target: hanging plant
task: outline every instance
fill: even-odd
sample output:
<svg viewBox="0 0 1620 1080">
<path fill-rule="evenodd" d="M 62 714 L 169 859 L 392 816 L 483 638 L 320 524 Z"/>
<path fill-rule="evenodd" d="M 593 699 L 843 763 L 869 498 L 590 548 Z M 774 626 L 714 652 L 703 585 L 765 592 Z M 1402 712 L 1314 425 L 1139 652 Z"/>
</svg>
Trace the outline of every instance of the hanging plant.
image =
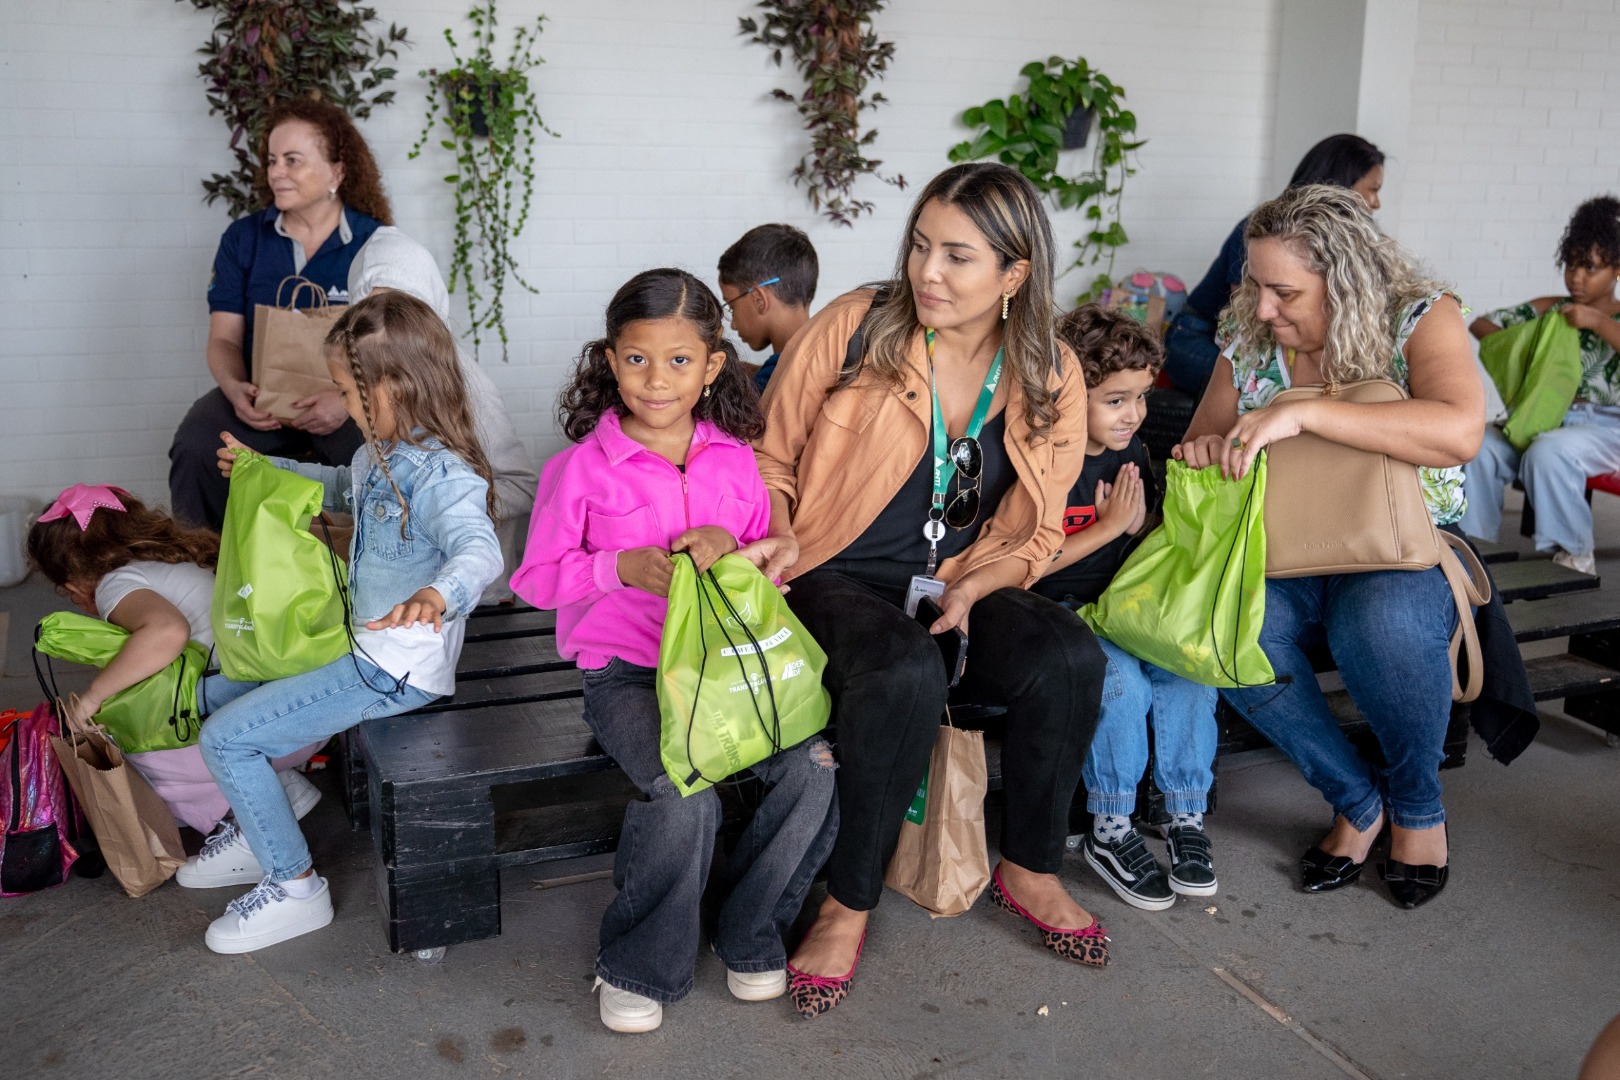
<svg viewBox="0 0 1620 1080">
<path fill-rule="evenodd" d="M 536 131 L 556 136 L 542 120 L 526 73 L 544 61 L 534 53 L 546 17 L 540 14 L 532 27 L 519 27 L 506 63 L 498 64 L 493 53 L 497 0 L 482 0 L 467 14 L 474 27 L 474 52 L 463 58 L 451 30 L 443 31 L 455 64 L 444 71 L 432 67 L 419 73 L 430 82 L 424 129 L 409 154 L 413 160 L 423 152 L 441 120 L 450 136 L 439 139 L 439 146 L 455 155 L 457 169 L 443 178 L 455 189 L 456 229 L 448 286 L 453 293 L 460 283 L 465 286 L 475 351 L 489 329 L 498 332 L 504 361 L 508 355 L 508 335 L 504 319 L 504 289 L 508 276 L 531 293 L 539 291 L 522 277 L 509 245 L 523 230 L 530 210 L 534 177 L 533 165 Z"/>
<path fill-rule="evenodd" d="M 740 33 L 772 49 L 774 62 L 781 67 L 785 51 L 790 53 L 806 87 L 799 98 L 780 88 L 772 91 L 773 98 L 796 104 L 813 144 L 792 173 L 795 184 L 804 187 L 811 205 L 837 225 L 851 226 L 854 219 L 873 210 L 872 202 L 855 198 L 851 190 L 861 176 L 869 174 L 904 189 L 904 177 L 878 174 L 882 161 L 864 156 L 877 137 L 875 128 L 860 134 L 859 113 L 887 101 L 880 92 L 864 97 L 868 83 L 882 75 L 893 55 L 894 43 L 879 40 L 870 22 L 885 7 L 885 0 L 760 0 L 757 6 L 766 12 L 763 22 L 740 17 Z"/>
<path fill-rule="evenodd" d="M 1126 92 L 1081 58 L 1070 60 L 1055 56 L 1046 61 L 1027 64 L 1019 73 L 1029 82 L 1025 92 L 966 109 L 961 122 L 977 130 L 975 137 L 949 150 L 952 163 L 994 158 L 1017 169 L 1061 209 L 1083 209 L 1088 222 L 1086 233 L 1075 243 L 1078 253 L 1073 266 L 1095 265 L 1107 259 L 1106 269 L 1091 284 L 1081 301 L 1096 296 L 1111 283 L 1115 253 L 1129 240 L 1119 215 L 1126 178 L 1136 173 L 1129 156 L 1144 143 L 1130 138 L 1136 131 L 1136 116 L 1122 105 Z M 1085 145 L 1093 121 L 1099 136 L 1092 148 L 1090 168 L 1072 177 L 1060 172 L 1060 151 Z"/>
<path fill-rule="evenodd" d="M 375 9 L 344 0 L 179 0 L 214 15 L 213 37 L 198 51 L 206 57 L 197 70 L 208 86 L 209 115 L 222 114 L 231 130 L 230 147 L 238 163 L 232 172 L 215 174 L 202 182 L 208 205 L 223 199 L 234 219 L 268 205 L 268 191 L 258 152 L 264 138 L 263 124 L 272 111 L 286 100 L 314 96 L 340 106 L 358 120 L 368 117 L 373 107 L 386 105 L 394 98 L 394 90 L 374 91 L 397 74 L 385 61 L 397 58 L 399 46 L 409 46 L 406 30 L 393 24 L 375 37 L 366 27 L 378 17 Z"/>
</svg>

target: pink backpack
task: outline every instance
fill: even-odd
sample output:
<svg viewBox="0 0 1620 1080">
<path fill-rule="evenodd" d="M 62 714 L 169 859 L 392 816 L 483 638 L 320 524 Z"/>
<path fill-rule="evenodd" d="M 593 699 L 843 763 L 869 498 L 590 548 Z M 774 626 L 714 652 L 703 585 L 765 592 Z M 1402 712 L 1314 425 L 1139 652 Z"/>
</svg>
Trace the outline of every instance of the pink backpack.
<svg viewBox="0 0 1620 1080">
<path fill-rule="evenodd" d="M 37 891 L 63 883 L 79 852 L 70 841 L 79 839 L 81 826 L 63 773 L 51 749 L 49 739 L 56 729 L 50 705 L 41 704 L 30 714 L 16 717 L 10 724 L 10 741 L 0 753 L 0 819 L 5 827 L 0 835 L 0 896 L 13 896 Z"/>
</svg>

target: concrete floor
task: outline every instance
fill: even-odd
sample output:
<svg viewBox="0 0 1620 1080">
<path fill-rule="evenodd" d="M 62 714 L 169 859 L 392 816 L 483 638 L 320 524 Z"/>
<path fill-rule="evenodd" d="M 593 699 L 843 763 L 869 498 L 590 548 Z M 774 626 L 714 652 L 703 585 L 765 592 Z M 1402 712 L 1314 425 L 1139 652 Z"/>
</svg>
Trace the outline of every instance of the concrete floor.
<svg viewBox="0 0 1620 1080">
<path fill-rule="evenodd" d="M 338 917 L 325 931 L 245 957 L 216 957 L 203 947 L 202 930 L 238 890 L 191 892 L 171 884 L 131 901 L 108 876 L 0 903 L 0 1077 L 144 1078 L 283 1077 L 856 1077 L 1357 1077 L 1396 1078 L 1573 1077 L 1592 1038 L 1620 1008 L 1620 783 L 1620 754 L 1596 730 L 1548 711 L 1540 740 L 1509 769 L 1490 762 L 1476 744 L 1466 768 L 1443 773 L 1451 825 L 1453 880 L 1444 897 L 1418 912 L 1400 911 L 1370 882 L 1324 897 L 1297 892 L 1295 860 L 1327 824 L 1326 807 L 1290 764 L 1268 751 L 1220 761 L 1220 811 L 1209 819 L 1223 888 L 1217 897 L 1151 915 L 1121 905 L 1077 858 L 1064 871 L 1079 898 L 1110 927 L 1114 964 L 1101 972 L 1065 963 L 1039 948 L 1035 932 L 982 901 L 963 918 L 934 921 L 893 893 L 879 908 L 851 998 L 832 1014 L 806 1024 L 781 1001 L 747 1005 L 729 999 L 720 963 L 704 951 L 695 992 L 650 1036 L 614 1036 L 600 1027 L 590 989 L 596 927 L 612 886 L 601 879 L 543 888 L 536 881 L 601 869 L 604 859 L 508 872 L 502 937 L 452 948 L 438 966 L 387 952 L 373 893 L 368 835 L 348 831 L 329 778 L 315 777 L 328 796 L 305 822 L 319 868 L 332 881 Z M 39 699 L 26 658 L 31 625 L 53 601 L 37 580 L 0 594 L 0 609 L 13 612 L 0 704 L 26 706 Z M 1620 500 L 1600 499 L 1600 535 L 1620 536 Z M 1600 552 L 1601 570 L 1620 582 L 1620 547 Z"/>
</svg>

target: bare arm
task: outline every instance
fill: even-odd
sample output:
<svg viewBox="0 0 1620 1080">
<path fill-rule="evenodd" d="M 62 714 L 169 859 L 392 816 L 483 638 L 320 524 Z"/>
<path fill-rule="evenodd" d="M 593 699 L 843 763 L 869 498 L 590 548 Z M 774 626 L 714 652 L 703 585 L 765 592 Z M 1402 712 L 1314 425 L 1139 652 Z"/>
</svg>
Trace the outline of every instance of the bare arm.
<svg viewBox="0 0 1620 1080">
<path fill-rule="evenodd" d="M 1219 356 L 1202 398 L 1181 444 L 1173 448 L 1172 456 L 1192 468 L 1201 469 L 1220 462 L 1226 442 L 1225 434 L 1238 418 L 1239 393 L 1233 383 L 1233 366 L 1226 356 Z"/>
<path fill-rule="evenodd" d="M 172 604 L 151 589 L 138 589 L 124 598 L 108 615 L 108 621 L 129 631 L 131 635 L 117 655 L 95 678 L 80 697 L 81 717 L 87 719 L 112 696 L 163 670 L 181 654 L 190 639 L 190 626 L 184 615 Z"/>
<path fill-rule="evenodd" d="M 239 314 L 228 312 L 211 312 L 207 349 L 207 363 L 211 374 L 242 422 L 257 430 L 275 430 L 281 426 L 274 417 L 257 409 L 254 404 L 258 391 L 257 386 L 247 381 L 247 373 L 242 347 L 245 335 L 245 318 Z"/>
<path fill-rule="evenodd" d="M 1232 476 L 1245 476 L 1257 453 L 1269 444 L 1307 431 L 1347 446 L 1381 453 L 1424 467 L 1446 467 L 1464 464 L 1477 455 L 1484 432 L 1484 391 L 1474 365 L 1458 303 L 1446 296 L 1425 314 L 1406 344 L 1410 400 L 1375 404 L 1342 402 L 1325 398 L 1284 402 L 1245 413 L 1225 435 L 1228 444 L 1223 450 L 1223 471 Z"/>
<path fill-rule="evenodd" d="M 1472 321 L 1468 328 L 1470 333 L 1477 339 L 1482 340 L 1492 334 L 1499 332 L 1504 328 L 1486 317 L 1482 316 Z M 1537 315 L 1543 314 L 1559 301 L 1559 297 L 1543 297 L 1530 301 L 1531 305 Z"/>
</svg>

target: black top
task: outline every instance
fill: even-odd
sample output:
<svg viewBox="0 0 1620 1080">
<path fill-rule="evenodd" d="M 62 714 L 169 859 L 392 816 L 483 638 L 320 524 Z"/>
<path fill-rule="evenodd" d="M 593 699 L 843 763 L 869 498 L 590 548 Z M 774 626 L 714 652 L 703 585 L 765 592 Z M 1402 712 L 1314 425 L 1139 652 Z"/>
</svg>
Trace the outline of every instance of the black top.
<svg viewBox="0 0 1620 1080">
<path fill-rule="evenodd" d="M 910 476 L 869 527 L 825 566 L 871 583 L 904 589 L 912 576 L 924 573 L 930 546 L 922 532 L 932 500 L 931 440 Z M 979 438 L 983 460 L 980 482 L 981 503 L 977 518 L 963 530 L 948 529 L 938 544 L 939 562 L 959 554 L 973 543 L 984 523 L 993 516 L 1002 496 L 1018 480 L 1005 447 L 1005 410 L 983 424 Z M 947 506 L 959 490 L 973 486 L 957 471 L 946 493 Z"/>
<path fill-rule="evenodd" d="M 1152 469 L 1150 457 L 1139 436 L 1135 436 L 1124 451 L 1105 449 L 1097 455 L 1087 454 L 1080 478 L 1071 489 L 1064 517 L 1064 534 L 1073 536 L 1097 522 L 1095 494 L 1099 480 L 1113 485 L 1121 466 L 1131 461 L 1137 465 L 1146 486 L 1146 501 L 1149 514 L 1158 512 L 1162 496 Z M 1079 561 L 1038 581 L 1032 590 L 1053 600 L 1076 606 L 1093 602 L 1109 584 L 1141 536 L 1122 535 Z"/>
<path fill-rule="evenodd" d="M 1232 289 L 1241 283 L 1246 256 L 1246 246 L 1243 234 L 1247 223 L 1247 217 L 1237 224 L 1224 242 L 1217 256 L 1202 279 L 1187 297 L 1186 306 L 1213 322 L 1228 304 Z"/>
</svg>

